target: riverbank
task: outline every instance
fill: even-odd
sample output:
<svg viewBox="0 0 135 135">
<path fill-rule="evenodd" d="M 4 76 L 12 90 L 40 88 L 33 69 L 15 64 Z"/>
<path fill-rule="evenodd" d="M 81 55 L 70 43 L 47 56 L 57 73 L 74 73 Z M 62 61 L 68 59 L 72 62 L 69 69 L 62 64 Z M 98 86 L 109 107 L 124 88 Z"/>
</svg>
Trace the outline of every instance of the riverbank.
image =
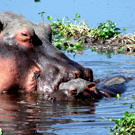
<svg viewBox="0 0 135 135">
<path fill-rule="evenodd" d="M 104 52 L 108 50 L 108 51 L 118 53 L 130 54 L 135 53 L 135 44 L 133 44 L 134 42 L 133 43 L 130 41 L 131 37 L 129 37 L 125 35 L 123 36 L 117 36 L 113 38 L 109 39 L 102 41 L 104 40 L 98 40 L 95 42 L 89 42 L 83 46 L 86 47 L 90 48 L 94 51 L 98 51 L 97 52 L 101 51 L 105 51 Z"/>
<path fill-rule="evenodd" d="M 135 52 L 135 37 L 134 33 L 124 34 L 121 33 L 126 33 L 126 28 L 120 29 L 121 28 L 117 28 L 117 24 L 116 23 L 109 20 L 108 20 L 103 23 L 98 23 L 100 24 L 96 27 L 98 28 L 88 28 L 90 27 L 86 24 L 85 20 L 79 20 L 80 16 L 79 14 L 75 14 L 75 17 L 72 19 L 67 18 L 69 17 L 64 17 L 61 19 L 59 19 L 55 18 L 53 22 L 52 20 L 52 16 L 48 16 L 47 18 L 50 22 L 50 23 L 52 30 L 52 41 L 54 45 L 55 46 L 59 49 L 63 51 L 67 50 L 69 52 L 76 52 L 82 50 L 86 47 L 90 48 L 94 51 L 100 51 L 100 50 L 104 51 L 108 50 L 113 52 L 122 53 L 131 53 Z M 43 20 L 44 20 L 43 15 L 46 12 L 41 12 Z"/>
</svg>

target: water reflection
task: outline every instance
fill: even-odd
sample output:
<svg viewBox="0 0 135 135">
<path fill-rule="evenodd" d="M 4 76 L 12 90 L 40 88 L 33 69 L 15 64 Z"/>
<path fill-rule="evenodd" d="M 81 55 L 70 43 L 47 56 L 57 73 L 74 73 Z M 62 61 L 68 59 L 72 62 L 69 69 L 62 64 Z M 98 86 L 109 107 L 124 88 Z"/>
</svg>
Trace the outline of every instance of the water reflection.
<svg viewBox="0 0 135 135">
<path fill-rule="evenodd" d="M 0 104 L 1 102 L 0 109 L 0 126 L 2 129 L 4 133 L 4 135 L 6 134 L 10 135 L 11 134 L 34 134 L 36 130 L 36 126 L 35 122 L 34 122 L 38 114 L 37 112 L 39 111 L 38 107 L 35 106 L 35 102 L 33 98 L 29 95 L 9 95 L 0 95 Z"/>
<path fill-rule="evenodd" d="M 0 100 L 1 104 L 0 109 L 0 127 L 3 129 L 4 135 L 6 134 L 10 135 L 11 134 L 18 134 L 16 135 L 23 134 L 34 134 L 32 135 L 42 134 L 46 132 L 46 130 L 48 130 L 52 129 L 51 125 L 54 125 L 67 123 L 71 123 L 77 119 L 77 115 L 86 117 L 87 114 L 94 114 L 95 112 L 95 106 L 93 102 L 56 102 L 46 101 L 40 97 L 41 98 L 37 98 L 37 96 L 29 94 L 24 94 L 20 95 L 0 95 Z M 85 119 L 84 121 L 94 122 L 94 120 L 87 120 Z"/>
</svg>

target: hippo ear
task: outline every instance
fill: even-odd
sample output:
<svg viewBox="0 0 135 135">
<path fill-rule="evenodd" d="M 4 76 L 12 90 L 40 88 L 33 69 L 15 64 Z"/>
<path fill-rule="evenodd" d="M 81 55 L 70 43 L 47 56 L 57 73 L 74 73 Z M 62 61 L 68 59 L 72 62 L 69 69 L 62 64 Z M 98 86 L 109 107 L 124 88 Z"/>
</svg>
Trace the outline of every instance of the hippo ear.
<svg viewBox="0 0 135 135">
<path fill-rule="evenodd" d="M 51 43 L 52 37 L 52 32 L 51 25 L 45 22 L 44 22 L 37 24 L 41 27 L 44 34 L 43 34 L 47 40 L 49 40 Z"/>
<path fill-rule="evenodd" d="M 87 87 L 90 88 L 95 87 L 97 85 L 93 82 L 89 82 L 91 83 L 87 84 Z"/>
</svg>

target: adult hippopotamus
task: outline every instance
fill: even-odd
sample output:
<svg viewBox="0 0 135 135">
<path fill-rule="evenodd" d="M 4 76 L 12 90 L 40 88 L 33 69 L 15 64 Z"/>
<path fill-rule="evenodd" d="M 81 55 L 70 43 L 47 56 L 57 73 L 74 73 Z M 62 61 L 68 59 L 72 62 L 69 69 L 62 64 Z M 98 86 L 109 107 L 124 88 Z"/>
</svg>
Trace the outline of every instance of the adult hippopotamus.
<svg viewBox="0 0 135 135">
<path fill-rule="evenodd" d="M 10 90 L 14 91 L 14 88 L 23 90 L 27 92 L 36 92 L 45 94 L 46 100 L 54 92 L 58 91 L 59 86 L 62 82 L 66 82 L 72 79 L 81 78 L 88 81 L 93 82 L 93 73 L 91 69 L 82 67 L 82 66 L 74 61 L 70 60 L 67 56 L 51 44 L 51 28 L 49 24 L 45 23 L 33 23 L 27 20 L 23 17 L 11 12 L 0 12 L 0 42 L 1 40 L 0 47 L 0 64 L 1 62 L 0 69 L 0 92 L 7 92 Z"/>
</svg>

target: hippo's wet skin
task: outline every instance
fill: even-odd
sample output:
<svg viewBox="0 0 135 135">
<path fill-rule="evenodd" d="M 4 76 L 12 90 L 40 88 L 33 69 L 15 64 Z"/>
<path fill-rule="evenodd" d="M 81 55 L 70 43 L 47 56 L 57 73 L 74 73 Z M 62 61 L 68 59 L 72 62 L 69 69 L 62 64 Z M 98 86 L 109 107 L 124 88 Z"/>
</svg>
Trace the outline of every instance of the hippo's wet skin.
<svg viewBox="0 0 135 135">
<path fill-rule="evenodd" d="M 59 89 L 59 96 L 60 94 L 62 95 L 63 93 L 63 97 L 67 100 L 70 100 L 71 97 L 71 100 L 76 99 L 100 99 L 104 97 L 113 97 L 124 92 L 126 89 L 126 85 L 124 84 L 128 81 L 127 80 L 124 76 L 115 76 L 108 79 L 103 82 L 102 82 L 96 86 L 96 84 L 92 82 L 90 82 L 80 78 L 70 80 L 70 81 L 63 83 L 60 84 Z M 56 95 L 56 99 L 59 100 L 57 97 Z M 65 94 L 65 98 L 64 96 Z M 59 97 L 60 99 L 60 96 Z"/>
<path fill-rule="evenodd" d="M 77 63 L 71 60 L 63 53 L 51 44 L 51 28 L 49 24 L 45 23 L 34 23 L 30 22 L 23 17 L 11 12 L 0 12 L 0 47 L 1 45 L 0 58 L 1 68 L 0 75 L 1 73 L 0 80 L 0 92 L 2 93 L 9 90 L 14 90 L 14 88 L 22 89 L 27 92 L 33 92 L 44 93 L 46 96 L 46 98 L 54 92 L 57 92 L 59 86 L 62 82 L 66 82 L 72 79 L 81 78 L 88 81 L 93 81 L 93 73 L 91 69 L 83 67 Z M 14 48 L 17 51 L 13 51 Z M 4 78 L 3 80 L 3 76 L 7 76 Z M 9 85 L 8 82 L 12 82 Z M 1 46 L 5 46 L 4 48 Z"/>
</svg>

